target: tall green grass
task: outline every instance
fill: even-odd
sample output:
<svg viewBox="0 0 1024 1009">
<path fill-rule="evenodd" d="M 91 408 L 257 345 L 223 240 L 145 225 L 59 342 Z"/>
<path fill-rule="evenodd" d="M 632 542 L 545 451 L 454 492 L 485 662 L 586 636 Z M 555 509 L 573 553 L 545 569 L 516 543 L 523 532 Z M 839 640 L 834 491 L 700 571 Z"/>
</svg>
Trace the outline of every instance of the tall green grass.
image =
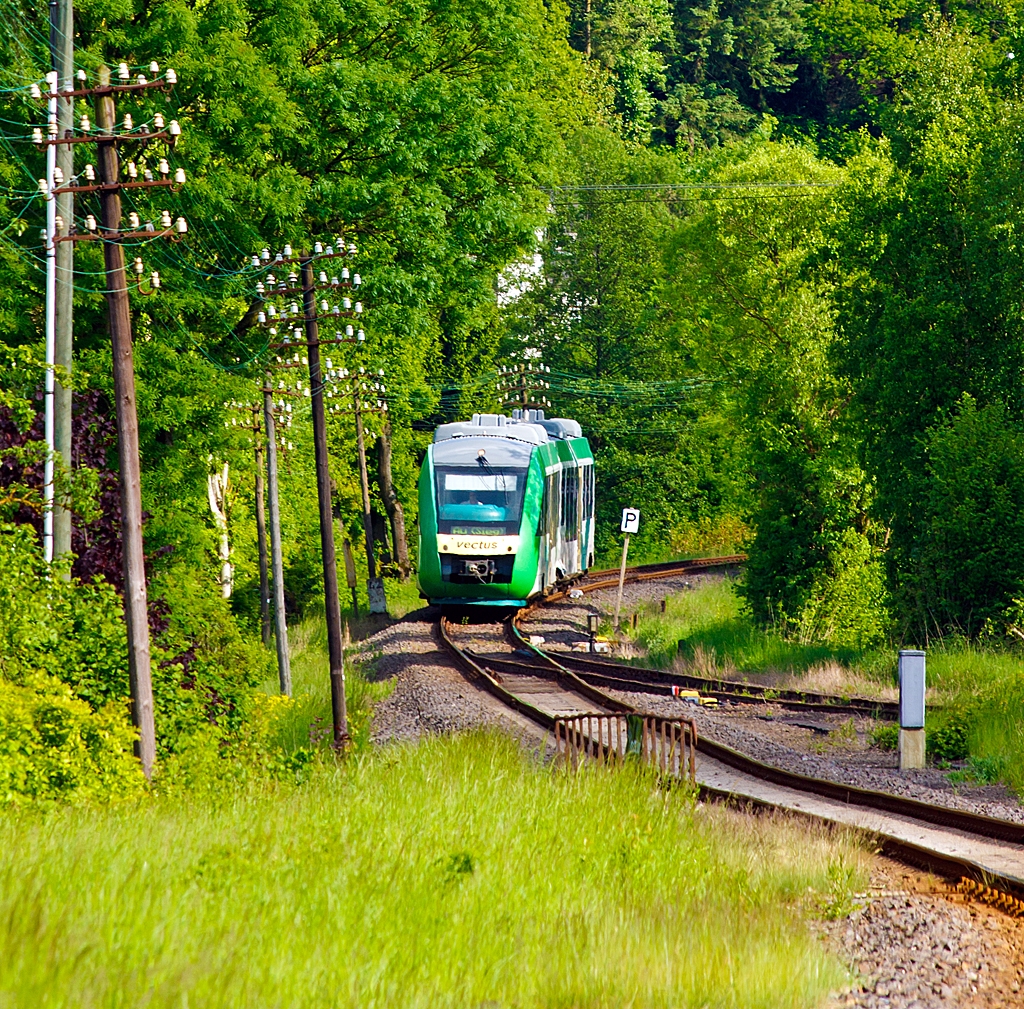
<svg viewBox="0 0 1024 1009">
<path fill-rule="evenodd" d="M 1002 780 L 1024 796 L 1024 659 L 1011 650 L 961 641 L 934 644 L 927 651 L 927 673 L 929 682 L 946 707 L 938 726 L 954 724 L 961 730 L 972 763 L 968 773 L 981 780 Z"/>
<path fill-rule="evenodd" d="M 293 700 L 277 717 L 272 742 L 286 753 L 322 748 L 330 743 L 332 719 L 326 625 L 323 614 L 313 614 L 289 629 Z M 346 658 L 345 677 L 347 706 L 351 733 L 355 747 L 361 749 L 369 745 L 373 704 L 387 696 L 393 688 L 392 682 L 375 682 L 368 679 L 362 666 Z M 262 688 L 269 694 L 276 694 L 280 687 L 275 678 L 266 682 Z"/>
<path fill-rule="evenodd" d="M 819 644 L 807 644 L 787 640 L 774 630 L 755 627 L 743 608 L 732 581 L 722 580 L 707 583 L 667 599 L 664 613 L 652 602 L 643 610 L 636 637 L 655 666 L 670 667 L 679 655 L 690 660 L 699 655 L 725 669 L 757 673 L 775 673 L 796 672 L 827 662 L 857 665 L 877 676 L 878 654 Z"/>
<path fill-rule="evenodd" d="M 863 883 L 862 852 L 799 822 L 742 818 L 725 810 L 696 807 L 687 791 L 663 788 L 648 772 L 593 769 L 577 774 L 549 769 L 502 736 L 480 735 L 435 739 L 319 766 L 303 786 L 262 784 L 201 798 L 151 799 L 139 805 L 12 815 L 0 823 L 0 1005 L 12 1007 L 329 1007 L 426 1009 L 476 1007 L 652 1007 L 799 1007 L 816 1005 L 845 977 L 804 924 L 805 912 L 826 903 L 846 907 L 850 886 Z"/>
</svg>

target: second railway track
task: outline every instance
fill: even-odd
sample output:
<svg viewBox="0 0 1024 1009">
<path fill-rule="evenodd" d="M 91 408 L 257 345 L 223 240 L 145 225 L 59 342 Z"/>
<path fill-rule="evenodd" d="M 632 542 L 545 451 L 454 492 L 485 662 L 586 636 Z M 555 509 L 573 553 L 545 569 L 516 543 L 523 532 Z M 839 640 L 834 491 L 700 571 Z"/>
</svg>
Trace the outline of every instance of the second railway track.
<svg viewBox="0 0 1024 1009">
<path fill-rule="evenodd" d="M 870 834 L 883 852 L 951 879 L 967 878 L 999 892 L 1004 909 L 1024 913 L 1024 825 L 894 795 L 797 774 L 764 763 L 714 740 L 696 737 L 696 785 L 706 797 L 783 810 Z M 580 727 L 577 742 L 587 753 L 605 755 L 610 729 L 591 727 L 612 724 L 616 716 L 638 715 L 637 708 L 601 688 L 635 692 L 672 692 L 664 674 L 627 665 L 560 653 L 556 656 L 530 645 L 510 617 L 504 624 L 490 624 L 482 642 L 467 643 L 460 627 L 442 616 L 438 624 L 439 636 L 466 674 L 479 686 L 550 734 L 563 731 L 567 720 L 576 719 Z M 773 703 L 834 711 L 850 708 L 849 699 L 789 692 L 799 696 L 771 697 Z M 714 561 L 693 565 L 659 565 L 653 570 L 632 568 L 633 581 L 672 577 L 715 568 Z M 704 690 L 731 698 L 740 686 L 748 700 L 751 685 L 705 678 L 689 678 L 705 681 Z M 601 571 L 582 586 L 585 591 L 608 587 Z M 875 710 L 855 709 L 879 717 L 878 702 L 861 698 Z M 722 558 L 716 566 L 736 566 L 743 558 Z M 564 592 L 543 602 L 550 602 L 569 594 Z"/>
</svg>

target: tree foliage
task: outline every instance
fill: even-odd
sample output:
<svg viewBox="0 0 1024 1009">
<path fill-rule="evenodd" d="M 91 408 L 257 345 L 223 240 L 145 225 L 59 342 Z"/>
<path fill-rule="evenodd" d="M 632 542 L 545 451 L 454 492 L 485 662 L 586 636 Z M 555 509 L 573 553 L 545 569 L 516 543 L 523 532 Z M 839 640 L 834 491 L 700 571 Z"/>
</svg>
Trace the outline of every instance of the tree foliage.
<svg viewBox="0 0 1024 1009">
<path fill-rule="evenodd" d="M 740 201 L 709 199 L 688 221 L 675 240 L 673 261 L 681 331 L 706 373 L 714 373 L 737 392 L 729 405 L 736 428 L 744 432 L 747 465 L 753 498 L 749 518 L 757 534 L 751 546 L 744 591 L 754 617 L 802 637 L 861 645 L 878 638 L 884 627 L 883 600 L 877 590 L 878 564 L 870 533 L 870 493 L 845 414 L 851 386 L 833 367 L 837 336 L 827 276 L 814 269 L 815 256 L 826 241 L 835 210 L 828 188 L 818 194 L 787 198 L 784 189 Z M 795 178 L 826 187 L 842 179 L 836 168 L 818 161 L 808 150 L 786 142 L 758 142 L 720 162 L 710 179 L 729 186 L 745 180 L 782 183 Z"/>
<path fill-rule="evenodd" d="M 277 361 L 257 320 L 252 252 L 343 234 L 364 280 L 366 347 L 331 346 L 332 363 L 386 387 L 396 492 L 414 524 L 416 470 L 434 423 L 502 405 L 501 369 L 521 368 L 558 413 L 579 418 L 597 451 L 599 554 L 616 551 L 619 508 L 641 508 L 637 560 L 748 537 L 747 605 L 756 618 L 796 637 L 863 646 L 893 630 L 908 637 L 1017 627 L 1022 594 L 1018 503 L 1024 422 L 1020 170 L 1019 6 L 1009 2 L 931 6 L 911 0 L 572 0 L 566 5 L 535 0 L 357 0 L 217 0 L 205 4 L 84 0 L 76 5 L 78 61 L 92 73 L 100 62 L 174 65 L 181 81 L 172 97 L 123 98 L 139 119 L 172 109 L 185 131 L 175 156 L 190 179 L 173 204 L 191 223 L 186 241 L 130 248 L 164 277 L 160 296 L 132 302 L 161 753 L 206 766 L 190 749 L 201 736 L 216 749 L 242 732 L 270 658 L 255 640 L 258 618 L 254 448 L 230 403 L 252 403 Z M 3 583 L 11 607 L 0 683 L 33 733 L 35 694 L 77 719 L 119 717 L 127 684 L 116 593 L 121 563 L 110 365 L 99 242 L 76 248 L 75 366 L 76 414 L 72 472 L 58 468 L 60 496 L 77 510 L 71 582 L 48 582 L 35 545 L 42 494 L 43 202 L 37 194 L 45 154 L 26 141 L 40 111 L 24 89 L 48 69 L 46 11 L 3 0 L 0 45 L 0 326 L 0 513 L 21 579 Z M 292 614 L 322 605 L 308 402 L 295 400 L 281 472 L 287 601 Z M 334 515 L 363 568 L 362 504 L 352 415 L 337 410 L 328 424 Z M 236 589 L 230 605 L 219 595 L 216 530 L 206 502 L 206 478 L 225 464 Z M 384 516 L 374 445 L 384 424 L 368 415 L 371 509 Z M 150 220 L 170 199 L 133 190 L 124 208 Z"/>
</svg>

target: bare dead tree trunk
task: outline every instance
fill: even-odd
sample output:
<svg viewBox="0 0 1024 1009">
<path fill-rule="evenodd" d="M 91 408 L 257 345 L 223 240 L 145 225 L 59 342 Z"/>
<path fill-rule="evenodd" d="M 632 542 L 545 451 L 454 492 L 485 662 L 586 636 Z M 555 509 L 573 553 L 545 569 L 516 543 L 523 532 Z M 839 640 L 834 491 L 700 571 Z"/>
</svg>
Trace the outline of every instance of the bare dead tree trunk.
<svg viewBox="0 0 1024 1009">
<path fill-rule="evenodd" d="M 380 488 L 384 505 L 391 522 L 395 557 L 403 582 L 409 577 L 410 567 L 403 509 L 393 484 L 391 460 L 391 423 L 386 418 L 382 434 L 378 439 L 379 473 Z"/>
<path fill-rule="evenodd" d="M 221 563 L 220 578 L 222 596 L 226 599 L 231 599 L 233 584 L 233 567 L 231 560 L 228 519 L 229 467 L 225 461 L 222 472 L 208 474 L 208 499 L 218 534 L 218 555 Z"/>
</svg>

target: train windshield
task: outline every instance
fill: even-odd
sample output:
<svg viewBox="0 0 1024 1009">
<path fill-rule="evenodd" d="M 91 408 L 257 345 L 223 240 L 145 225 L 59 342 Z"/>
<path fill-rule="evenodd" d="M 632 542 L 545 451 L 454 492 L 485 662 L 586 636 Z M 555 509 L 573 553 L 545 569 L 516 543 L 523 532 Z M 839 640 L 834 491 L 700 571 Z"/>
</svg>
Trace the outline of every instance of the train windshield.
<svg viewBox="0 0 1024 1009">
<path fill-rule="evenodd" d="M 478 464 L 472 467 L 437 467 L 435 471 L 437 484 L 439 532 L 460 535 L 510 535 L 518 533 L 527 473 L 525 468 L 494 467 Z"/>
</svg>

